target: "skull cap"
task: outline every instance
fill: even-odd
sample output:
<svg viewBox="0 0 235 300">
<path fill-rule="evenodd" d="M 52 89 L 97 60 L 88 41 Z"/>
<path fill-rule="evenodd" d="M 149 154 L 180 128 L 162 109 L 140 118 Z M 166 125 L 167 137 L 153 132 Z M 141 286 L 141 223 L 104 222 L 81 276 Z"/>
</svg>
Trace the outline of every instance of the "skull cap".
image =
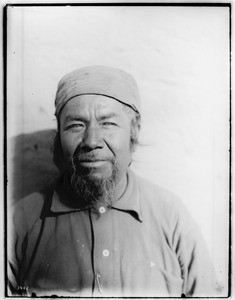
<svg viewBox="0 0 235 300">
<path fill-rule="evenodd" d="M 75 70 L 69 73 L 62 78 L 59 82 L 56 95 L 55 104 L 55 114 L 57 118 L 64 107 L 68 101 L 77 96 L 93 94 L 96 95 L 101 95 L 109 97 L 129 106 L 136 112 L 140 113 L 140 98 L 138 89 L 137 84 L 134 78 L 129 74 L 122 70 L 110 67 L 104 66 L 90 66 Z"/>
</svg>

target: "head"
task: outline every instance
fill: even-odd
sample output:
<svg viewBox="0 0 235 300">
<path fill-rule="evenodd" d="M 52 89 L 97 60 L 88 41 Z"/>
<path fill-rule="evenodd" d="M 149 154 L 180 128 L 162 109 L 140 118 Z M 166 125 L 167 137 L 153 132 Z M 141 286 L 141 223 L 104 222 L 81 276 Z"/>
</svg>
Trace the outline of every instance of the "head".
<svg viewBox="0 0 235 300">
<path fill-rule="evenodd" d="M 89 92 L 81 92 L 81 87 L 79 84 L 80 76 L 76 77 L 70 82 L 76 83 L 76 91 L 71 95 L 71 87 L 65 87 L 64 81 L 60 82 L 57 94 L 56 103 L 56 113 L 58 125 L 58 132 L 55 140 L 54 153 L 54 160 L 61 171 L 65 171 L 69 174 L 72 189 L 77 193 L 79 197 L 89 202 L 96 201 L 102 198 L 111 205 L 116 186 L 125 178 L 127 170 L 131 163 L 132 155 L 136 148 L 140 127 L 140 115 L 133 100 L 133 108 L 131 104 L 119 100 L 120 96 L 116 94 L 119 98 L 112 97 L 117 85 L 109 86 L 106 79 L 105 87 L 101 94 L 98 94 L 93 81 L 97 82 L 97 78 L 87 79 L 83 80 L 89 88 Z M 105 72 L 112 77 L 114 72 L 121 72 L 114 69 L 107 70 L 105 67 Z M 59 99 L 58 92 L 61 96 L 61 90 L 66 97 Z M 99 92 L 104 82 L 99 82 Z M 125 96 L 125 90 L 122 85 L 122 92 Z M 96 68 L 96 77 L 99 73 Z M 102 75 L 103 77 L 107 77 L 107 74 Z M 119 82 L 123 78 L 118 78 Z M 128 84 L 128 82 L 122 84 Z"/>
</svg>

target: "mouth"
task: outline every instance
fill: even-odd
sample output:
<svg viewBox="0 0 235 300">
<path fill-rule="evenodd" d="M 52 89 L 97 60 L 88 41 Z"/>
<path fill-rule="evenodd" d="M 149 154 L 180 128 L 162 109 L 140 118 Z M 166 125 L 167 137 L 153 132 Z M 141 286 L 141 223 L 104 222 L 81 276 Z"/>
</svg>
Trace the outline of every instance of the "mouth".
<svg viewBox="0 0 235 300">
<path fill-rule="evenodd" d="M 87 160 L 85 161 L 80 161 L 79 163 L 82 167 L 91 168 L 97 168 L 102 166 L 108 161 L 104 160 Z"/>
</svg>

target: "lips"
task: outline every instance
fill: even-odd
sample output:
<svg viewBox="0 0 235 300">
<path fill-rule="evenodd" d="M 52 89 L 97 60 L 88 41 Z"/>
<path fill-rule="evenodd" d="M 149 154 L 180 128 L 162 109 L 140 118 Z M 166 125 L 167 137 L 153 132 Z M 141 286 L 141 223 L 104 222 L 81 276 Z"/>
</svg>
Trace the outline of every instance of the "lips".
<svg viewBox="0 0 235 300">
<path fill-rule="evenodd" d="M 92 168 L 97 167 L 95 168 L 100 167 L 103 165 L 108 161 L 104 160 L 82 160 L 84 161 L 79 161 L 79 164 L 84 167 L 94 167 Z"/>
<path fill-rule="evenodd" d="M 79 163 L 88 162 L 92 162 L 103 161 L 107 161 L 104 159 L 79 159 L 78 161 Z"/>
</svg>

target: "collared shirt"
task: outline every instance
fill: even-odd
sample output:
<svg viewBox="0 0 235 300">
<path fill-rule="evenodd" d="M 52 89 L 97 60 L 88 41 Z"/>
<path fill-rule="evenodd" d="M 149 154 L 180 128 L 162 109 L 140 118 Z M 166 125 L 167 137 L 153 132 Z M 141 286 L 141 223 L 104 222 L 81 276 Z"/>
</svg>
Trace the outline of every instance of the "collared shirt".
<svg viewBox="0 0 235 300">
<path fill-rule="evenodd" d="M 179 297 L 183 294 L 187 296 L 214 296 L 214 281 L 212 267 L 199 231 L 197 227 L 180 201 L 171 193 L 136 176 L 129 170 L 127 188 L 122 197 L 110 208 L 101 203 L 96 212 L 88 207 L 74 205 L 75 201 L 74 197 L 60 180 L 51 196 L 52 204 L 42 215 L 45 194 L 35 193 L 18 202 L 15 208 L 14 222 L 15 238 L 13 255 L 10 265 L 16 279 L 15 285 L 17 289 L 26 289 L 29 295 L 34 292 L 37 296 L 47 296 L 56 295 L 60 296 L 131 297 L 164 297 L 174 296 Z"/>
</svg>

